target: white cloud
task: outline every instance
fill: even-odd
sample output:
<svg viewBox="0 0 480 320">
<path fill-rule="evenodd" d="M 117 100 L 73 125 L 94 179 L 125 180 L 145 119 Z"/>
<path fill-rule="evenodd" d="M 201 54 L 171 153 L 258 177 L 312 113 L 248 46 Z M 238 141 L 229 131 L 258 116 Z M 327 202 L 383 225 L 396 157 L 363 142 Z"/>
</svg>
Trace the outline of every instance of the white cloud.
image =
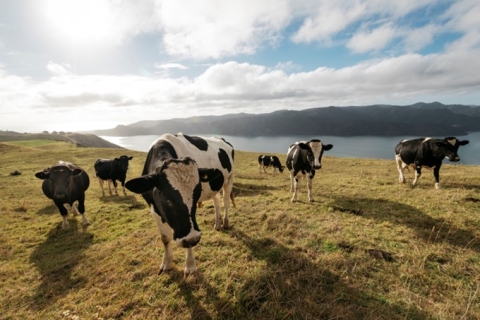
<svg viewBox="0 0 480 320">
<path fill-rule="evenodd" d="M 168 70 L 169 69 L 179 69 L 183 70 L 188 69 L 188 67 L 184 65 L 177 63 L 167 63 L 163 64 L 160 64 L 156 66 L 156 68 Z"/>
<path fill-rule="evenodd" d="M 457 1 L 450 7 L 445 16 L 449 21 L 446 27 L 452 32 L 459 32 L 464 34 L 461 38 L 448 45 L 448 50 L 453 51 L 462 51 L 480 47 L 480 19 L 478 18 L 480 15 L 480 2 L 473 0 L 460 0 L 462 1 Z"/>
<path fill-rule="evenodd" d="M 64 66 L 64 65 L 57 64 L 52 62 L 53 61 L 49 61 L 46 67 L 52 75 L 61 76 L 70 74 L 71 72 L 66 69 L 70 67 L 68 64 Z"/>
<path fill-rule="evenodd" d="M 163 39 L 166 52 L 171 55 L 187 58 L 203 59 L 254 53 L 263 42 L 271 43 L 275 42 L 280 32 L 286 25 L 290 17 L 286 0 L 267 0 L 261 1 L 251 0 L 217 1 L 206 1 L 185 0 L 181 1 L 161 1 L 160 18 L 164 34 Z"/>
<path fill-rule="evenodd" d="M 398 21 L 405 16 L 435 3 L 435 0 L 413 0 L 397 1 L 363 0 L 353 2 L 349 0 L 327 1 L 320 0 L 315 2 L 309 2 L 309 5 L 301 4 L 304 10 L 298 10 L 304 19 L 303 23 L 291 39 L 296 43 L 305 43 L 318 42 L 325 45 L 331 45 L 337 37 L 347 39 L 348 47 L 356 52 L 361 53 L 383 48 L 394 35 L 394 31 L 404 28 L 397 25 Z M 415 41 L 411 36 L 407 41 L 411 45 Z M 408 36 L 408 34 L 397 33 L 395 36 Z M 377 46 L 373 41 L 380 41 Z M 427 30 L 423 30 L 425 38 Z M 350 39 L 350 33 L 355 34 Z"/>
<path fill-rule="evenodd" d="M 340 1 L 330 2 L 332 1 L 319 1 L 318 6 L 315 7 L 313 12 L 309 12 L 299 30 L 292 36 L 292 40 L 296 43 L 300 43 L 304 42 L 309 43 L 313 41 L 329 41 L 332 36 L 345 29 L 350 24 L 359 19 L 365 12 L 366 7 L 364 3 L 356 1 L 352 6 L 352 2 L 347 3 Z"/>
<path fill-rule="evenodd" d="M 404 47 L 405 51 L 410 52 L 416 52 L 421 49 L 433 43 L 434 37 L 439 33 L 441 28 L 436 25 L 430 24 L 423 27 L 412 30 L 410 29 L 401 31 L 404 35 Z"/>
<path fill-rule="evenodd" d="M 347 47 L 356 53 L 363 53 L 377 50 L 385 48 L 393 39 L 396 33 L 394 29 L 388 24 L 379 27 L 375 29 L 370 32 L 360 32 L 353 35 L 353 36 L 347 44 Z"/>
<path fill-rule="evenodd" d="M 264 66 L 232 61 L 211 66 L 200 76 L 193 78 L 164 79 L 133 76 L 82 76 L 70 74 L 57 75 L 45 81 L 35 82 L 28 78 L 4 75 L 0 79 L 1 128 L 8 130 L 14 118 L 30 116 L 36 121 L 38 130 L 43 130 L 42 123 L 64 123 L 86 122 L 90 119 L 127 124 L 146 119 L 161 119 L 202 114 L 219 114 L 237 112 L 265 112 L 280 109 L 297 109 L 322 106 L 395 102 L 396 99 L 411 98 L 421 95 L 433 95 L 440 97 L 446 94 L 478 94 L 480 87 L 479 61 L 480 50 L 468 52 L 425 56 L 409 54 L 394 58 L 368 61 L 351 67 L 337 69 L 322 67 L 310 72 L 299 72 L 288 74 L 281 70 L 268 68 Z M 70 130 L 67 126 L 55 130 Z"/>
<path fill-rule="evenodd" d="M 428 13 L 429 6 L 438 0 L 416 0 L 394 1 L 372 0 L 339 0 L 334 2 L 325 0 L 205 1 L 184 0 L 176 1 L 155 0 L 143 1 L 139 4 L 125 0 L 100 0 L 89 4 L 101 8 L 103 28 L 100 33 L 105 43 L 119 45 L 138 35 L 157 35 L 163 51 L 172 57 L 156 57 L 149 61 L 177 61 L 154 66 L 159 72 L 154 76 L 79 75 L 72 72 L 73 68 L 62 61 L 72 62 L 60 55 L 47 56 L 50 60 L 46 66 L 43 57 L 40 64 L 34 59 L 22 62 L 19 74 L 28 74 L 29 68 L 46 68 L 53 77 L 39 81 L 12 74 L 13 68 L 7 64 L 13 59 L 3 52 L 0 73 L 0 129 L 9 129 L 9 125 L 18 122 L 40 126 L 44 123 L 86 123 L 92 119 L 126 124 L 145 119 L 159 119 L 204 114 L 218 114 L 234 112 L 266 112 L 275 110 L 351 104 L 387 103 L 429 95 L 441 98 L 447 94 L 480 98 L 480 58 L 480 4 L 473 0 L 461 0 L 453 2 L 445 14 L 430 21 L 428 15 L 418 22 L 415 14 L 421 9 Z M 355 53 L 372 53 L 379 58 L 381 51 L 388 51 L 392 58 L 365 61 L 341 69 L 323 65 L 312 71 L 304 72 L 302 66 L 289 61 L 269 64 L 276 67 L 233 61 L 223 62 L 225 57 L 240 56 L 257 52 L 267 46 L 290 46 L 292 42 L 343 46 Z M 443 33 L 461 34 L 460 38 L 449 45 L 446 52 L 423 56 L 415 53 L 429 45 Z M 168 73 L 188 69 L 185 61 L 189 61 L 193 69 L 181 74 L 188 74 L 206 68 L 201 75 L 170 78 Z M 4 51 L 15 52 L 19 49 L 9 45 Z M 128 60 L 133 65 L 138 61 Z"/>
<path fill-rule="evenodd" d="M 44 0 L 38 5 L 43 11 L 43 16 L 46 26 L 50 28 L 48 33 L 59 38 L 62 43 L 72 43 L 77 45 L 96 44 L 103 44 L 118 45 L 139 34 L 153 32 L 159 30 L 158 13 L 158 6 L 155 0 L 146 0 L 139 2 L 135 2 L 127 0 L 71 0 L 67 1 L 59 0 Z"/>
</svg>

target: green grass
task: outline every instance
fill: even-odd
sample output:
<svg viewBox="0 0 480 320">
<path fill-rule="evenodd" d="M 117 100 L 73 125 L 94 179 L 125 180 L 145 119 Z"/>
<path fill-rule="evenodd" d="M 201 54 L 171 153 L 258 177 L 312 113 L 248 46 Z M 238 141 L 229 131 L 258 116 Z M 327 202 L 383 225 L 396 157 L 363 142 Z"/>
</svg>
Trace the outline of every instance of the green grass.
<svg viewBox="0 0 480 320">
<path fill-rule="evenodd" d="M 324 157 L 323 168 L 313 180 L 314 203 L 308 203 L 304 181 L 296 203 L 291 205 L 288 173 L 272 175 L 257 172 L 257 153 L 236 151 L 235 207 L 230 210 L 230 230 L 215 231 L 212 201 L 207 201 L 198 212 L 198 222 L 203 234 L 201 242 L 194 249 L 199 272 L 183 280 L 185 253 L 182 248 L 174 248 L 175 270 L 157 276 L 164 249 L 158 231 L 141 196 L 133 194 L 101 197 L 101 190 L 95 178 L 93 164 L 97 158 L 111 158 L 124 154 L 133 155 L 127 178 L 140 176 L 146 153 L 115 149 L 80 148 L 72 144 L 47 141 L 0 143 L 0 210 L 2 217 L 0 228 L 0 306 L 2 319 L 271 319 L 480 319 L 480 201 L 480 167 L 444 165 L 441 171 L 441 190 L 434 190 L 432 173 L 426 169 L 417 187 L 399 184 L 394 160 L 382 160 Z M 73 162 L 85 168 L 92 182 L 86 193 L 86 215 L 92 224 L 86 228 L 81 227 L 81 219 L 69 216 L 70 229 L 61 230 L 61 218 L 55 206 L 41 193 L 41 182 L 33 174 L 61 159 Z M 15 169 L 23 173 L 18 176 L 10 176 Z M 414 176 L 411 171 L 406 175 L 409 183 Z M 286 155 L 279 154 L 283 163 Z"/>
</svg>

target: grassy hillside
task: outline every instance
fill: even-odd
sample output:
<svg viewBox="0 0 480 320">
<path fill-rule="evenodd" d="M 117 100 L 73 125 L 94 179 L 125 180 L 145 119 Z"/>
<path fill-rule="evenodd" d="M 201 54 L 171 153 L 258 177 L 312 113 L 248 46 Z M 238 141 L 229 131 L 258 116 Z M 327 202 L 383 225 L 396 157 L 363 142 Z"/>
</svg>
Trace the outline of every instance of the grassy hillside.
<svg viewBox="0 0 480 320">
<path fill-rule="evenodd" d="M 21 133 L 0 131 L 0 142 L 13 142 L 15 141 L 20 142 L 35 141 L 33 142 L 29 142 L 35 144 L 37 140 L 42 140 L 61 141 L 70 143 L 85 147 L 106 148 L 121 148 L 121 147 L 99 137 L 93 134 L 85 133 L 87 134 L 73 133 Z"/>
<path fill-rule="evenodd" d="M 314 203 L 307 202 L 304 182 L 298 203 L 291 205 L 288 173 L 272 175 L 257 172 L 256 153 L 236 151 L 235 207 L 230 212 L 231 230 L 214 231 L 214 214 L 211 200 L 198 210 L 198 222 L 203 234 L 201 243 L 194 249 L 199 270 L 196 276 L 183 279 L 185 252 L 179 248 L 174 248 L 175 270 L 157 276 L 163 251 L 159 233 L 141 197 L 134 194 L 101 197 L 101 191 L 94 174 L 93 164 L 97 158 L 110 158 L 124 154 L 134 155 L 127 178 L 140 175 L 146 153 L 117 149 L 80 148 L 71 143 L 41 141 L 0 143 L 0 210 L 2 217 L 0 228 L 0 319 L 286 319 L 480 319 L 480 280 L 480 166 L 444 166 L 441 171 L 442 190 L 434 190 L 432 173 L 426 169 L 417 188 L 398 184 L 395 161 L 324 157 L 323 168 L 314 181 Z M 92 181 L 86 195 L 86 214 L 92 225 L 83 229 L 80 218 L 69 217 L 70 229 L 61 230 L 61 217 L 54 205 L 41 193 L 41 182 L 33 174 L 60 159 L 71 161 L 85 168 Z M 11 176 L 14 170 L 20 171 L 23 175 Z M 412 181 L 413 172 L 406 176 Z"/>
</svg>

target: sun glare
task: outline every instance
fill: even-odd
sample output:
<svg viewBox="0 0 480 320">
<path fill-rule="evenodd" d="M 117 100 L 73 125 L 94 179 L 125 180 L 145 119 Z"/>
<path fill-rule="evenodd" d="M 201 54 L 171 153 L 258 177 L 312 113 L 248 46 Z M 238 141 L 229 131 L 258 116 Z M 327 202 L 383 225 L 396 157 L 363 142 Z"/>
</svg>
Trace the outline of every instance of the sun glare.
<svg viewBox="0 0 480 320">
<path fill-rule="evenodd" d="M 89 43 L 105 41 L 109 35 L 109 27 L 111 17 L 105 1 L 99 0 L 48 0 L 46 8 L 46 15 L 48 20 L 59 37 L 66 41 L 72 41 L 76 43 Z"/>
</svg>

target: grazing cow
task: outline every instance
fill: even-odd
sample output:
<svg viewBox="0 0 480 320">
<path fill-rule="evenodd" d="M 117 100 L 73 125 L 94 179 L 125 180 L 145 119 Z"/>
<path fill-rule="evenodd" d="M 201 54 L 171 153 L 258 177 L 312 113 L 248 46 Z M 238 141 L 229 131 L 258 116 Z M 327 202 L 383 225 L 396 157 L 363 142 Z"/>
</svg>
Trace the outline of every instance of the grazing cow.
<svg viewBox="0 0 480 320">
<path fill-rule="evenodd" d="M 459 161 L 460 159 L 457 153 L 460 146 L 468 144 L 468 140 L 459 141 L 456 137 L 446 137 L 443 139 L 421 138 L 410 140 L 404 140 L 399 142 L 395 148 L 395 155 L 399 177 L 399 182 L 405 183 L 405 178 L 403 172 L 407 166 L 412 166 L 415 170 L 415 178 L 412 185 L 415 186 L 421 174 L 422 167 L 433 168 L 433 172 L 435 179 L 435 187 L 436 189 L 440 188 L 439 177 L 439 173 L 444 157 L 453 162 Z"/>
<path fill-rule="evenodd" d="M 260 174 L 261 172 L 262 167 L 264 171 L 266 174 L 266 167 L 273 167 L 272 175 L 276 170 L 277 168 L 281 174 L 282 172 L 283 174 L 284 166 L 282 166 L 280 161 L 278 157 L 277 156 L 261 155 L 258 158 L 258 164 Z"/>
<path fill-rule="evenodd" d="M 141 177 L 130 180 L 126 183 L 126 188 L 133 192 L 141 194 L 150 207 L 150 212 L 158 226 L 165 249 L 163 261 L 160 267 L 159 274 L 172 268 L 173 256 L 171 241 L 173 237 L 177 245 L 187 249 L 186 264 L 184 271 L 185 276 L 195 273 L 197 269 L 192 247 L 200 241 L 201 233 L 196 221 L 196 210 L 197 202 L 212 199 L 214 203 L 216 218 L 214 228 L 218 230 L 222 225 L 222 219 L 220 213 L 220 202 L 217 194 L 223 189 L 224 214 L 223 221 L 223 228 L 229 228 L 228 212 L 233 184 L 234 168 L 233 164 L 234 154 L 234 149 L 228 142 L 219 138 L 205 138 L 180 134 L 175 135 L 169 134 L 163 135 L 153 143 L 149 150 Z"/>
<path fill-rule="evenodd" d="M 68 213 L 67 206 L 73 210 L 74 215 L 78 215 L 79 211 L 82 216 L 82 222 L 84 226 L 90 224 L 84 214 L 85 210 L 84 202 L 85 200 L 85 192 L 88 188 L 90 182 L 88 174 L 81 168 L 71 163 L 62 161 L 58 161 L 54 166 L 45 169 L 35 174 L 36 177 L 43 180 L 42 186 L 42 190 L 46 197 L 53 200 L 63 218 L 62 228 L 67 228 L 69 225 L 67 218 Z M 75 201 L 78 201 L 78 211 L 76 205 Z"/>
<path fill-rule="evenodd" d="M 133 156 L 122 155 L 118 158 L 110 159 L 99 159 L 95 162 L 94 166 L 97 177 L 102 190 L 102 196 L 105 196 L 103 185 L 104 185 L 104 181 L 108 181 L 109 194 L 112 195 L 110 183 L 112 182 L 114 186 L 115 195 L 118 195 L 117 186 L 116 180 L 120 181 L 122 186 L 124 195 L 126 196 L 125 187 L 125 183 L 126 175 L 128 168 L 129 160 L 132 160 Z"/>
<path fill-rule="evenodd" d="M 305 141 L 297 142 L 290 146 L 287 152 L 286 166 L 290 172 L 290 179 L 291 183 L 290 190 L 293 194 L 291 202 L 297 201 L 297 193 L 299 189 L 299 178 L 307 176 L 308 198 L 312 203 L 314 200 L 312 196 L 312 181 L 315 175 L 315 170 L 319 170 L 322 166 L 321 162 L 322 160 L 323 152 L 333 149 L 333 145 L 329 144 L 323 145 L 321 141 L 317 139 L 313 139 L 307 142 Z"/>
</svg>

